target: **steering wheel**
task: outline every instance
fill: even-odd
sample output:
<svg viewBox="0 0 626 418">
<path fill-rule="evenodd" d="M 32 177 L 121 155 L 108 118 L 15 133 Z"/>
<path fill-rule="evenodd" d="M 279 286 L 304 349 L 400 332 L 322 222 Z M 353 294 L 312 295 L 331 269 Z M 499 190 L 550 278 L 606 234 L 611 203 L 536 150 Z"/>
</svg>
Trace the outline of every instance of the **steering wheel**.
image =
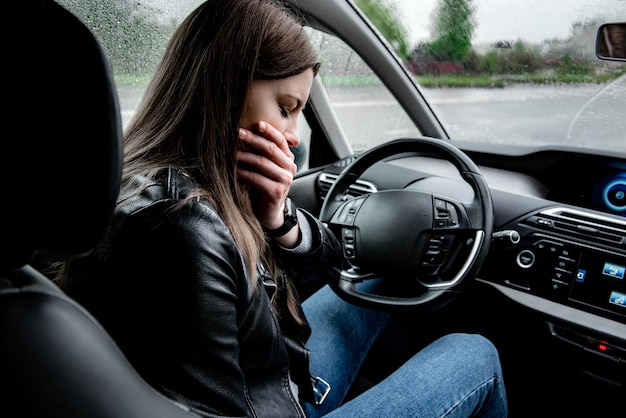
<svg viewBox="0 0 626 418">
<path fill-rule="evenodd" d="M 320 218 L 335 234 L 341 243 L 346 267 L 342 270 L 340 279 L 330 285 L 339 296 L 350 303 L 372 309 L 385 310 L 412 308 L 427 310 L 437 309 L 448 303 L 464 289 L 480 268 L 487 255 L 493 229 L 493 207 L 488 185 L 473 161 L 460 150 L 444 140 L 422 137 L 395 140 L 371 149 L 359 156 L 344 169 L 328 192 L 321 209 Z M 350 196 L 349 189 L 366 170 L 379 162 L 407 156 L 427 156 L 446 160 L 454 165 L 463 180 L 435 177 L 434 183 L 429 176 L 401 189 L 385 190 L 356 197 Z M 371 293 L 372 286 L 365 286 L 367 291 L 360 290 L 361 284 L 373 279 L 393 290 L 380 293 Z"/>
</svg>

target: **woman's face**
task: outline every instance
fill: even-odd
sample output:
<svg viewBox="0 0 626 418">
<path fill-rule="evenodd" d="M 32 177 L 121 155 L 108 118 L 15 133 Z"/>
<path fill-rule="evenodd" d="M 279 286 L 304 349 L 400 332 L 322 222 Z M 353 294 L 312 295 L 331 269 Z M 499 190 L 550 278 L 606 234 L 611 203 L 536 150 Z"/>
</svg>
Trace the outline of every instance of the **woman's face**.
<svg viewBox="0 0 626 418">
<path fill-rule="evenodd" d="M 267 80 L 254 80 L 245 102 L 241 123 L 241 127 L 254 131 L 256 124 L 260 121 L 265 121 L 281 132 L 285 137 L 290 147 L 296 147 L 300 142 L 297 125 L 298 117 L 308 99 L 314 75 L 313 70 L 309 69 L 302 73 L 285 79 Z"/>
</svg>

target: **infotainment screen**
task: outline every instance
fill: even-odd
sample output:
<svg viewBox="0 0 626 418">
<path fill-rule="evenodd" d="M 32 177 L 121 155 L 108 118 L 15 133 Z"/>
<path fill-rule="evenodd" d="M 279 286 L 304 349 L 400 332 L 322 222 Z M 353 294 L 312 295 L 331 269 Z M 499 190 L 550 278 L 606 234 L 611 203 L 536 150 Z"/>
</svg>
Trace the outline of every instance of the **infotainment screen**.
<svg viewBox="0 0 626 418">
<path fill-rule="evenodd" d="M 583 251 L 573 284 L 572 283 L 569 299 L 626 317 L 626 257 L 622 257 L 587 251 Z"/>
</svg>

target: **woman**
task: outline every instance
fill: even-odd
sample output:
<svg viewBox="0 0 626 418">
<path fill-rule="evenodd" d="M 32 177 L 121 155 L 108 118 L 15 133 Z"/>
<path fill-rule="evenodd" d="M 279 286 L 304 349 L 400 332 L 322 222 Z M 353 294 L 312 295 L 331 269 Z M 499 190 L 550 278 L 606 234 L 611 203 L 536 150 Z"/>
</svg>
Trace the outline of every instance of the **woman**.
<svg viewBox="0 0 626 418">
<path fill-rule="evenodd" d="M 325 284 L 338 278 L 342 260 L 338 242 L 331 232 L 309 213 L 296 209 L 287 197 L 296 167 L 290 147 L 298 147 L 297 119 L 306 102 L 319 64 L 299 20 L 285 7 L 273 0 L 209 0 L 193 11 L 174 34 L 137 113 L 125 132 L 123 186 L 108 238 L 96 252 L 65 267 L 67 291 L 92 312 L 109 331 L 138 370 L 158 390 L 204 416 L 258 416 L 277 417 L 337 415 L 346 416 L 426 415 L 431 416 L 465 416 L 474 413 L 495 416 L 506 414 L 506 400 L 496 348 L 481 336 L 451 335 L 427 347 L 386 380 L 352 401 L 343 403 L 368 350 L 388 325 L 389 315 L 354 307 L 337 298 Z M 297 290 L 299 286 L 323 288 L 300 304 Z"/>
</svg>

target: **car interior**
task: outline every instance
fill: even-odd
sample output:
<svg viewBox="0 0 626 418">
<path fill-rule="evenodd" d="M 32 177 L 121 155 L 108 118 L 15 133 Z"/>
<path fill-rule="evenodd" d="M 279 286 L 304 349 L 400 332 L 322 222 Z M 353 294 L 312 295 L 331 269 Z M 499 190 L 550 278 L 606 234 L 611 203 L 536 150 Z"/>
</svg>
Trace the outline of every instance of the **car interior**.
<svg viewBox="0 0 626 418">
<path fill-rule="evenodd" d="M 294 179 L 290 197 L 299 206 L 320 217 L 336 233 L 349 266 L 333 288 L 340 298 L 373 309 L 391 310 L 403 316 L 406 342 L 416 349 L 449 332 L 477 332 L 493 340 L 501 356 L 511 417 L 619 415 L 626 392 L 626 159 L 623 142 L 604 149 L 584 149 L 575 145 L 527 147 L 473 142 L 451 136 L 434 114 L 427 96 L 415 85 L 392 51 L 350 1 L 290 1 L 300 9 L 318 45 L 326 45 L 328 36 L 337 37 L 361 58 L 404 112 L 399 117 L 418 127 L 413 132 L 381 133 L 381 144 L 355 153 L 354 135 L 346 131 L 321 80 L 316 78 L 304 115 L 308 131 L 306 161 Z M 41 266 L 87 254 L 104 236 L 117 196 L 121 174 L 121 147 L 124 112 L 106 56 L 93 33 L 69 10 L 53 0 L 35 0 L 11 3 L 10 14 L 18 23 L 7 48 L 10 111 L 4 120 L 19 129 L 4 152 L 7 202 L 2 219 L 3 252 L 0 261 L 0 388 L 3 416 L 36 417 L 174 417 L 195 415 L 146 385 L 96 319 L 54 285 Z M 378 357 L 375 348 L 361 373 L 362 389 L 385 377 L 394 361 Z M 613 58 L 597 36 L 598 58 L 624 66 L 624 55 Z M 359 284 L 367 280 L 382 280 L 381 294 L 360 293 Z M 623 136 L 620 121 L 604 127 Z M 592 141 L 603 134 L 600 130 L 589 135 Z"/>
<path fill-rule="evenodd" d="M 510 416 L 556 415 L 593 416 L 615 413 L 615 406 L 626 394 L 626 323 L 624 270 L 626 263 L 625 175 L 626 161 L 622 146 L 591 151 L 572 146 L 527 147 L 484 144 L 450 138 L 449 142 L 460 149 L 476 165 L 476 169 L 463 167 L 449 155 L 433 150 L 429 138 L 448 138 L 424 111 L 411 114 L 422 134 L 390 141 L 359 155 L 341 155 L 341 148 L 334 145 L 341 132 L 313 129 L 312 137 L 325 137 L 340 159 L 311 162 L 318 156 L 312 146 L 309 165 L 319 168 L 301 173 L 291 190 L 296 202 L 329 223 L 343 243 L 344 255 L 351 265 L 334 289 L 345 299 L 374 309 L 412 309 L 414 314 L 407 314 L 407 333 L 417 348 L 450 331 L 479 332 L 494 341 L 501 354 L 510 404 Z M 353 13 L 354 25 L 345 25 L 347 17 L 323 7 L 307 4 L 308 19 L 311 23 L 344 39 L 377 73 L 385 74 L 384 83 L 405 109 L 422 109 L 427 106 L 418 95 L 406 94 L 410 88 L 398 65 L 395 73 L 385 62 L 393 59 Z M 390 293 L 371 295 L 358 292 L 358 283 L 373 277 L 389 277 Z M 493 217 L 476 202 L 482 195 L 472 178 L 484 178 L 489 190 L 482 197 L 491 201 L 485 207 L 493 207 Z M 307 121 L 321 117 L 315 111 L 325 96 L 313 93 Z M 462 234 L 480 232 L 482 224 L 488 249 L 474 247 L 480 236 L 469 237 Z M 362 374 L 379 379 L 374 365 Z M 432 199 L 432 209 L 414 203 Z M 473 277 L 470 285 L 464 286 L 463 273 Z M 471 229 L 463 228 L 463 219 L 470 219 Z M 606 128 L 614 132 L 618 127 L 607 121 Z M 419 215 L 432 216 L 423 226 Z M 393 204 L 384 201 L 383 195 L 393 196 Z M 603 37 L 597 37 L 599 51 Z M 602 129 L 589 135 L 601 135 Z"/>
</svg>

